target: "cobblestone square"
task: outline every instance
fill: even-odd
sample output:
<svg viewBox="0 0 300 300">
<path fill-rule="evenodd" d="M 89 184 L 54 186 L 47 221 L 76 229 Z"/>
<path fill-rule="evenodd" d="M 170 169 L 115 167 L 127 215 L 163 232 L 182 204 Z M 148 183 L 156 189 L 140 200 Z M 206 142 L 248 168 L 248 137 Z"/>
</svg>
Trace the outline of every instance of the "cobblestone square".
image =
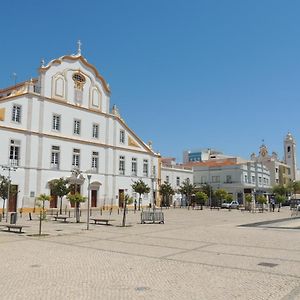
<svg viewBox="0 0 300 300">
<path fill-rule="evenodd" d="M 282 222 L 274 222 L 272 226 L 240 226 L 265 221 L 274 221 L 290 217 L 290 209 L 284 208 L 279 212 L 250 213 L 237 210 L 188 210 L 184 208 L 163 210 L 165 217 L 165 224 L 140 224 L 140 213 L 128 212 L 126 226 L 121 228 L 122 214 L 104 212 L 102 217 L 114 219 L 110 226 L 90 224 L 90 231 L 86 230 L 86 216 L 82 214 L 81 223 L 75 223 L 75 219 L 71 217 L 68 223 L 53 221 L 50 215 L 43 223 L 42 230 L 45 236 L 38 237 L 38 220 L 36 216 L 29 222 L 27 214 L 18 219 L 18 224 L 25 225 L 23 234 L 6 232 L 3 225 L 0 235 L 1 254 L 0 258 L 1 268 L 0 279 L 1 299 L 284 299 L 300 299 L 300 232 L 297 228 L 300 219 L 286 220 Z M 3 220 L 1 225 L 7 224 Z"/>
</svg>

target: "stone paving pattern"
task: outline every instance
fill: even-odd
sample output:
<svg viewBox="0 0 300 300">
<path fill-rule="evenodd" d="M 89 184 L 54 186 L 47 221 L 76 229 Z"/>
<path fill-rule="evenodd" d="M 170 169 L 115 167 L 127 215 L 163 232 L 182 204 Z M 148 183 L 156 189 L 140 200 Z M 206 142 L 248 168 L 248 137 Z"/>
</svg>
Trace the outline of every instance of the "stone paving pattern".
<svg viewBox="0 0 300 300">
<path fill-rule="evenodd" d="M 291 213 L 287 207 L 278 212 L 250 213 L 237 210 L 190 210 L 177 208 L 164 210 L 166 224 L 140 224 L 140 213 L 129 212 L 127 216 L 127 228 L 120 227 L 122 216 L 115 212 L 110 216 L 108 212 L 104 212 L 103 218 L 109 217 L 114 220 L 111 226 L 90 224 L 90 230 L 86 231 L 85 216 L 81 218 L 82 223 L 77 224 L 72 217 L 68 223 L 53 221 L 50 216 L 43 224 L 43 231 L 47 236 L 37 237 L 38 229 L 37 216 L 31 222 L 25 214 L 17 223 L 26 225 L 22 234 L 0 231 L 1 266 L 0 279 L 1 299 L 162 299 L 300 299 L 300 229 L 283 229 L 279 223 L 271 228 L 266 226 L 250 227 L 240 227 L 239 225 L 289 217 Z M 285 226 L 298 227 L 300 219 L 293 219 L 281 223 Z M 258 265 L 262 263 L 277 264 L 272 267 Z"/>
</svg>

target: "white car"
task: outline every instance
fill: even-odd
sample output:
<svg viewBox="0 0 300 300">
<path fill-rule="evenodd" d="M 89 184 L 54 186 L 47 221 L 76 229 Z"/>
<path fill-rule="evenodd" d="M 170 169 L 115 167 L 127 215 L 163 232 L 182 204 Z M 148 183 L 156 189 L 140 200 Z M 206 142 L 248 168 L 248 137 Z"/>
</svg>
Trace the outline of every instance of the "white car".
<svg viewBox="0 0 300 300">
<path fill-rule="evenodd" d="M 231 201 L 230 203 L 224 202 L 221 207 L 224 208 L 233 209 L 237 208 L 235 209 L 239 209 L 239 205 L 238 201 Z"/>
</svg>

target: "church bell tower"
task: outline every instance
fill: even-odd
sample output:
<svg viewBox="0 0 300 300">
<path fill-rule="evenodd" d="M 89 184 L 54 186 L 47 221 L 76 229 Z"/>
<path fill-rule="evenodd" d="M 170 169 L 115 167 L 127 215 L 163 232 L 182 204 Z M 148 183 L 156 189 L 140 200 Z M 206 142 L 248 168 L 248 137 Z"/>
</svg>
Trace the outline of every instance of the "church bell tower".
<svg viewBox="0 0 300 300">
<path fill-rule="evenodd" d="M 292 180 L 296 180 L 297 171 L 296 158 L 296 143 L 291 133 L 288 133 L 284 141 L 284 160 L 286 164 L 290 166 L 291 170 L 291 178 Z"/>
</svg>

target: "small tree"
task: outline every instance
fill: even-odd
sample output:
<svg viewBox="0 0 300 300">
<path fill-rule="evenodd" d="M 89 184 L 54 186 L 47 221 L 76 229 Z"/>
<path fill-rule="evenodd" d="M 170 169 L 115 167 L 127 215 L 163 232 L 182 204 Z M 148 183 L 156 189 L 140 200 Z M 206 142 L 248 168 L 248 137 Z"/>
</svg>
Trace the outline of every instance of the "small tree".
<svg viewBox="0 0 300 300">
<path fill-rule="evenodd" d="M 182 184 L 179 188 L 179 192 L 183 195 L 185 195 L 188 200 L 188 205 L 192 204 L 191 203 L 191 197 L 193 193 L 194 195 L 195 189 L 195 185 L 190 183 L 190 182 L 187 178 L 186 180 L 182 182 Z"/>
<path fill-rule="evenodd" d="M 0 196 L 3 200 L 3 206 L 2 215 L 4 218 L 5 207 L 5 203 L 8 198 L 8 191 L 9 179 L 6 177 L 2 175 L 0 175 Z"/>
<path fill-rule="evenodd" d="M 258 203 L 260 204 L 262 208 L 262 213 L 264 210 L 264 204 L 268 203 L 267 202 L 267 200 L 265 196 L 263 195 L 259 195 L 257 198 Z"/>
<path fill-rule="evenodd" d="M 39 235 L 41 235 L 42 229 L 42 220 L 45 220 L 46 216 L 45 211 L 45 201 L 48 201 L 52 198 L 48 195 L 44 194 L 40 194 L 38 198 L 36 199 L 40 202 L 37 202 L 37 204 L 40 208 L 39 225 Z M 42 201 L 42 205 L 40 204 Z"/>
<path fill-rule="evenodd" d="M 52 195 L 60 197 L 60 214 L 62 214 L 62 198 L 67 195 L 70 191 L 70 189 L 68 186 L 68 180 L 61 178 L 57 179 L 54 179 L 49 182 L 49 186 L 51 190 Z"/>
<path fill-rule="evenodd" d="M 275 199 L 277 204 L 278 202 L 278 212 L 280 212 L 280 207 L 282 203 L 285 199 L 285 196 L 279 194 L 275 194 Z"/>
<path fill-rule="evenodd" d="M 218 206 L 220 205 L 223 200 L 225 200 L 226 201 L 228 193 L 223 189 L 217 189 L 215 192 L 215 197 L 218 202 Z"/>
<path fill-rule="evenodd" d="M 253 199 L 252 195 L 250 194 L 246 194 L 245 196 L 245 200 L 248 208 L 250 212 L 251 208 L 251 203 Z"/>
<path fill-rule="evenodd" d="M 196 203 L 201 206 L 201 210 L 203 209 L 203 205 L 205 205 L 205 203 L 208 199 L 208 197 L 206 193 L 199 191 L 198 193 L 197 191 L 195 195 Z"/>
<path fill-rule="evenodd" d="M 163 202 L 162 200 L 161 206 L 170 206 L 169 199 L 171 198 L 169 197 L 175 194 L 175 192 L 173 188 L 172 188 L 170 184 L 165 181 L 160 187 L 159 190 L 159 192 L 162 196 Z"/>
<path fill-rule="evenodd" d="M 79 209 L 80 207 L 80 203 L 85 202 L 87 198 L 78 193 L 74 193 L 76 194 L 68 194 L 67 197 L 69 201 L 73 204 L 75 204 L 75 212 L 76 222 L 79 223 L 80 221 L 80 213 Z"/>
<path fill-rule="evenodd" d="M 227 203 L 231 203 L 233 200 L 233 195 L 228 193 L 226 196 L 226 198 L 225 198 Z"/>
<path fill-rule="evenodd" d="M 126 214 L 127 204 L 132 204 L 133 202 L 133 198 L 126 194 L 124 198 L 124 207 L 123 214 L 122 227 L 125 227 L 126 225 Z"/>
<path fill-rule="evenodd" d="M 138 210 L 140 210 L 141 203 L 141 199 L 143 194 L 148 193 L 150 192 L 150 188 L 144 181 L 140 179 L 140 180 L 134 182 L 131 186 L 134 191 L 139 194 Z"/>
</svg>

